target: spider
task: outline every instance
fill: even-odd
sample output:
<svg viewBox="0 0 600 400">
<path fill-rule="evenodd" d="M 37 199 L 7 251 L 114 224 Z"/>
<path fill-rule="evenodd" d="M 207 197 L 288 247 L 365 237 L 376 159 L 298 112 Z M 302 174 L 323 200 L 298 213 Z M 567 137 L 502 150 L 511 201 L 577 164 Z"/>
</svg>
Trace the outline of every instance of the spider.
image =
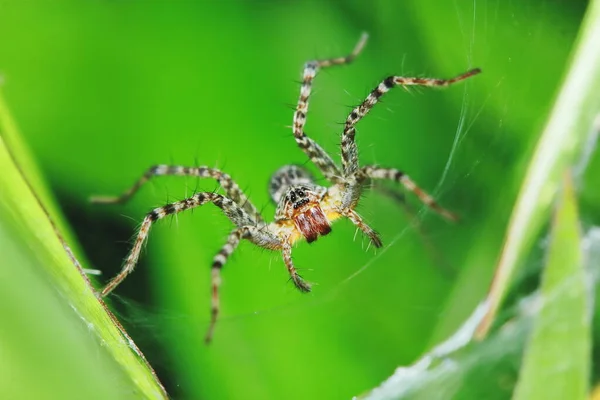
<svg viewBox="0 0 600 400">
<path fill-rule="evenodd" d="M 384 79 L 377 87 L 373 89 L 363 102 L 351 111 L 345 122 L 341 140 L 341 169 L 333 160 L 316 142 L 307 136 L 304 130 L 313 80 L 320 69 L 352 62 L 365 46 L 368 36 L 364 32 L 351 53 L 342 57 L 305 62 L 299 98 L 293 118 L 292 130 L 296 143 L 332 185 L 328 187 L 317 185 L 312 175 L 303 167 L 295 165 L 286 165 L 275 172 L 270 179 L 269 192 L 272 199 L 277 205 L 274 222 L 266 222 L 257 209 L 230 176 L 220 170 L 206 166 L 193 167 L 158 165 L 149 168 L 135 184 L 121 195 L 116 197 L 94 197 L 90 200 L 95 203 L 123 203 L 130 199 L 143 184 L 155 176 L 174 175 L 216 179 L 224 191 L 225 195 L 212 192 L 199 192 L 188 198 L 152 210 L 145 217 L 139 229 L 137 236 L 120 272 L 106 284 L 99 295 L 107 296 L 133 271 L 151 227 L 155 222 L 168 216 L 201 206 L 210 202 L 219 207 L 235 226 L 226 243 L 213 259 L 211 274 L 211 318 L 205 340 L 208 344 L 211 340 L 220 310 L 219 291 L 222 267 L 243 238 L 260 247 L 281 252 L 283 260 L 293 283 L 301 292 L 310 292 L 311 286 L 298 273 L 292 259 L 292 245 L 303 239 L 310 243 L 331 232 L 331 223 L 343 217 L 347 218 L 368 237 L 376 248 L 383 246 L 379 236 L 354 210 L 358 203 L 364 186 L 376 180 L 387 180 L 402 184 L 409 191 L 415 194 L 418 199 L 446 219 L 453 221 L 458 218 L 454 214 L 438 205 L 435 200 L 400 170 L 373 165 L 359 166 L 358 151 L 355 141 L 356 125 L 391 88 L 413 86 L 444 87 L 466 79 L 482 71 L 476 68 L 450 79 L 391 76 Z"/>
</svg>

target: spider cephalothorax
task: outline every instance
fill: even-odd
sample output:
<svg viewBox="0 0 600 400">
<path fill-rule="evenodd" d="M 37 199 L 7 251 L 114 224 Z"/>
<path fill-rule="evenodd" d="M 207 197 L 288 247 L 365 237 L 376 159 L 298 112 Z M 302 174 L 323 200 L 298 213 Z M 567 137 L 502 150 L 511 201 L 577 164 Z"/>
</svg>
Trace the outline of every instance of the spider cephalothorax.
<svg viewBox="0 0 600 400">
<path fill-rule="evenodd" d="M 298 145 L 332 185 L 328 187 L 316 185 L 311 174 L 299 166 L 291 165 L 280 168 L 271 178 L 269 189 L 272 198 L 277 205 L 275 221 L 266 223 L 258 211 L 230 176 L 217 169 L 205 166 L 191 167 L 160 165 L 150 168 L 137 183 L 120 197 L 97 197 L 92 200 L 99 203 L 116 203 L 126 201 L 150 178 L 160 175 L 192 176 L 217 179 L 226 195 L 210 192 L 195 193 L 192 197 L 154 209 L 143 220 L 134 244 L 120 273 L 110 281 L 101 292 L 102 297 L 108 294 L 135 268 L 143 244 L 153 223 L 162 218 L 211 202 L 221 209 L 235 225 L 226 243 L 214 258 L 212 265 L 212 294 L 211 321 L 205 341 L 210 342 L 219 311 L 219 298 L 220 276 L 223 265 L 242 239 L 246 239 L 263 248 L 280 251 L 292 281 L 300 291 L 307 292 L 312 288 L 298 274 L 291 257 L 292 245 L 301 238 L 311 242 L 331 232 L 331 223 L 337 219 L 346 217 L 366 235 L 377 248 L 383 245 L 377 233 L 364 222 L 354 209 L 358 203 L 363 187 L 372 181 L 387 180 L 398 183 L 418 197 L 423 203 L 449 220 L 456 220 L 455 215 L 439 206 L 431 196 L 421 189 L 405 174 L 399 170 L 371 165 L 359 166 L 357 146 L 355 142 L 356 124 L 368 113 L 384 94 L 394 87 L 420 86 L 433 87 L 444 87 L 480 73 L 480 69 L 474 69 L 450 79 L 422 78 L 391 76 L 383 80 L 366 98 L 363 102 L 352 110 L 345 121 L 341 142 L 341 169 L 320 146 L 305 134 L 304 129 L 313 79 L 320 68 L 350 63 L 364 47 L 368 36 L 364 33 L 352 53 L 344 57 L 312 61 L 305 63 L 300 94 L 293 121 L 293 134 Z"/>
<path fill-rule="evenodd" d="M 331 232 L 330 222 L 321 206 L 327 193 L 327 188 L 313 184 L 311 175 L 299 166 L 289 165 L 283 167 L 276 172 L 271 179 L 270 190 L 272 198 L 278 205 L 275 216 L 275 222 L 283 228 L 290 227 L 295 227 L 297 231 L 290 229 L 289 238 L 292 243 L 300 238 L 300 233 L 309 243 L 314 241 L 321 235 L 325 235 Z"/>
</svg>

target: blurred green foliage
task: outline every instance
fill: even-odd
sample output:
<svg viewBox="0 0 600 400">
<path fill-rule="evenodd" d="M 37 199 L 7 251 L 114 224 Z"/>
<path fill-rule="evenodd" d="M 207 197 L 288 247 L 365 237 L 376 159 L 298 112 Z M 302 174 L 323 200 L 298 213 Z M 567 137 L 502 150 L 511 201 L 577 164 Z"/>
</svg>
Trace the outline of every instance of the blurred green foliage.
<svg viewBox="0 0 600 400">
<path fill-rule="evenodd" d="M 208 206 L 154 227 L 139 269 L 118 288 L 114 298 L 123 311 L 123 318 L 174 398 L 349 398 L 378 384 L 399 365 L 408 364 L 458 326 L 486 292 L 502 242 L 505 226 L 531 152 L 549 112 L 585 8 L 585 2 L 551 1 L 349 1 L 112 2 L 98 1 L 0 2 L 0 69 L 4 82 L 3 91 L 24 136 L 78 236 L 93 267 L 103 270 L 106 280 L 117 272 L 137 223 L 150 208 L 201 190 L 216 190 L 215 182 L 171 178 L 155 179 L 124 207 L 100 207 L 87 204 L 90 194 L 120 194 L 153 163 L 216 166 L 228 172 L 249 194 L 268 219 L 274 211 L 266 189 L 270 174 L 283 164 L 307 162 L 291 137 L 292 108 L 298 98 L 301 66 L 308 59 L 343 55 L 350 50 L 363 30 L 371 34 L 367 47 L 353 65 L 324 71 L 316 78 L 306 131 L 336 158 L 339 151 L 340 121 L 388 74 L 451 77 L 472 67 L 482 67 L 483 74 L 445 91 L 396 89 L 360 124 L 357 138 L 362 161 L 401 168 L 463 219 L 460 224 L 448 224 L 409 197 L 410 208 L 419 212 L 418 229 L 400 206 L 376 194 L 367 192 L 358 211 L 380 232 L 387 246 L 381 251 L 366 250 L 367 243 L 346 220 L 338 223 L 329 237 L 295 248 L 294 259 L 306 279 L 317 284 L 310 295 L 301 295 L 292 287 L 280 257 L 243 243 L 224 268 L 221 302 L 223 313 L 210 347 L 201 342 L 209 321 L 210 261 L 224 242 L 232 225 L 216 208 Z M 511 375 L 488 383 L 498 399 L 509 397 Z"/>
</svg>

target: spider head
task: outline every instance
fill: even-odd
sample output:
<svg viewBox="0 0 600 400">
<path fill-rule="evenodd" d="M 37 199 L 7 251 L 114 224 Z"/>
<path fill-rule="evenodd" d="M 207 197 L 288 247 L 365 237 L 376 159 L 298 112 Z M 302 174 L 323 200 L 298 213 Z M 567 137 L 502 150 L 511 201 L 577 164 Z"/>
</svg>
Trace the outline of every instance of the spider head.
<svg viewBox="0 0 600 400">
<path fill-rule="evenodd" d="M 320 203 L 325 193 L 325 188 L 314 185 L 295 185 L 288 188 L 283 196 L 281 197 L 277 211 L 277 216 L 281 219 L 291 220 L 296 227 L 309 243 L 315 241 L 319 235 L 325 235 L 331 232 L 331 226 L 320 205 Z"/>
</svg>

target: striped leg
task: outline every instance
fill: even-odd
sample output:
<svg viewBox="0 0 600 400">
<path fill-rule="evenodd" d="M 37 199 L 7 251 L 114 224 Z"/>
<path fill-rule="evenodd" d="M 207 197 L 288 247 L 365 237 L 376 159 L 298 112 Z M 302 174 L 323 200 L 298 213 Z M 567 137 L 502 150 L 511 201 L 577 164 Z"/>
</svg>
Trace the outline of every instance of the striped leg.
<svg viewBox="0 0 600 400">
<path fill-rule="evenodd" d="M 444 87 L 463 80 L 480 73 L 480 69 L 476 68 L 451 79 L 423 78 L 392 76 L 388 77 L 375 88 L 360 105 L 354 108 L 347 118 L 342 137 L 341 148 L 343 171 L 345 177 L 350 177 L 357 171 L 359 167 L 357 147 L 355 141 L 355 125 L 370 111 L 383 95 L 396 86 L 400 86 L 404 87 L 409 86 Z"/>
<path fill-rule="evenodd" d="M 127 258 L 121 271 L 102 289 L 101 296 L 106 296 L 120 284 L 133 270 L 138 260 L 143 245 L 148 236 L 150 228 L 154 222 L 167 216 L 200 206 L 209 202 L 212 202 L 223 210 L 233 223 L 240 227 L 257 225 L 251 216 L 232 200 L 218 194 L 210 192 L 198 193 L 187 199 L 172 203 L 162 207 L 157 208 L 148 213 L 141 225 L 133 246 Z"/>
<path fill-rule="evenodd" d="M 297 272 L 296 268 L 294 267 L 291 255 L 292 248 L 289 243 L 285 242 L 282 249 L 282 254 L 284 262 L 287 268 L 291 279 L 295 285 L 300 291 L 305 293 L 310 292 L 311 288 L 310 284 L 305 281 Z"/>
<path fill-rule="evenodd" d="M 293 120 L 293 131 L 295 139 L 299 147 L 307 154 L 310 159 L 328 179 L 334 180 L 341 175 L 339 170 L 329 155 L 314 141 L 305 134 L 304 129 L 312 86 L 312 82 L 320 68 L 326 68 L 331 66 L 347 64 L 353 61 L 355 57 L 359 54 L 366 43 L 368 35 L 364 32 L 353 50 L 348 56 L 321 60 L 309 61 L 304 66 L 303 77 L 299 99 Z"/>
<path fill-rule="evenodd" d="M 248 239 L 257 245 L 267 249 L 274 250 L 281 249 L 282 245 L 281 240 L 269 230 L 268 226 L 264 225 L 256 226 L 244 226 L 233 231 L 229 236 L 227 242 L 215 256 L 213 260 L 211 272 L 212 272 L 211 283 L 212 287 L 211 308 L 211 318 L 209 328 L 205 337 L 205 341 L 208 345 L 212 339 L 215 327 L 220 311 L 219 289 L 221 284 L 221 271 L 223 266 L 229 257 L 237 247 L 241 239 Z"/>
<path fill-rule="evenodd" d="M 373 244 L 376 248 L 380 248 L 382 245 L 381 239 L 380 239 L 378 234 L 368 225 L 364 222 L 360 216 L 352 209 L 346 209 L 340 212 L 340 213 L 349 219 L 355 225 L 368 236 Z"/>
<path fill-rule="evenodd" d="M 385 179 L 394 181 L 402 184 L 407 189 L 415 194 L 419 199 L 423 203 L 427 206 L 432 209 L 445 218 L 451 221 L 457 221 L 458 217 L 454 214 L 438 205 L 432 197 L 414 183 L 409 177 L 399 170 L 391 168 L 381 168 L 377 166 L 366 166 L 361 168 L 360 173 L 371 179 Z"/>
<path fill-rule="evenodd" d="M 90 202 L 104 204 L 125 203 L 139 190 L 142 185 L 155 176 L 188 176 L 206 178 L 213 178 L 217 180 L 225 192 L 227 196 L 234 201 L 259 222 L 263 222 L 259 212 L 242 191 L 235 181 L 227 174 L 217 169 L 205 166 L 195 167 L 191 167 L 164 165 L 157 165 L 148 169 L 138 181 L 129 189 L 125 191 L 122 195 L 113 197 L 107 196 L 95 196 L 90 199 Z"/>
<path fill-rule="evenodd" d="M 211 272 L 212 298 L 211 296 L 211 321 L 205 338 L 205 342 L 208 343 L 212 340 L 214 330 L 220 309 L 219 294 L 219 288 L 221 284 L 221 269 L 229 257 L 237 247 L 240 241 L 243 237 L 248 235 L 248 230 L 243 228 L 234 230 L 229 236 L 227 242 L 216 255 L 213 260 Z"/>
</svg>

